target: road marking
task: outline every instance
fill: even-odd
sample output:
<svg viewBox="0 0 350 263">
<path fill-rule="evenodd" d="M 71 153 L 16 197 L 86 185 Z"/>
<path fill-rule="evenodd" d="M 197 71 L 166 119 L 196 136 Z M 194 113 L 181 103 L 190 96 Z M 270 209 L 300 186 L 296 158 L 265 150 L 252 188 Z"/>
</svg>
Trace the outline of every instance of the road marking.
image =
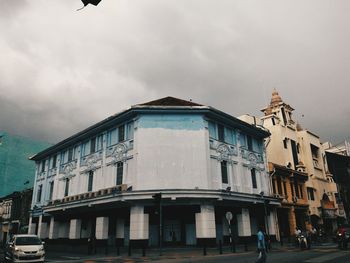
<svg viewBox="0 0 350 263">
<path fill-rule="evenodd" d="M 314 258 L 307 260 L 304 262 L 313 263 L 320 263 L 328 261 L 335 259 L 339 257 L 341 257 L 350 253 L 349 251 L 341 251 L 337 252 L 324 255 Z"/>
</svg>

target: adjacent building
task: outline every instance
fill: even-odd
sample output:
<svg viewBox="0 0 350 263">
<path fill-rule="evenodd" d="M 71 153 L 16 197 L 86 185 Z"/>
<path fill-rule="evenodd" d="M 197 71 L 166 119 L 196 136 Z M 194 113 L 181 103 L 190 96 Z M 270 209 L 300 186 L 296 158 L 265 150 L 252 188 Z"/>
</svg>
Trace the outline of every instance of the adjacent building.
<svg viewBox="0 0 350 263">
<path fill-rule="evenodd" d="M 21 233 L 26 233 L 28 229 L 29 217 L 29 212 L 31 207 L 32 193 L 32 189 L 26 189 L 20 192 L 15 192 L 7 196 L 0 198 L 0 244 L 5 244 L 11 235 Z"/>
<path fill-rule="evenodd" d="M 269 165 L 269 169 L 272 179 L 272 188 L 275 195 L 280 198 L 282 207 L 277 210 L 278 217 L 280 225 L 280 231 L 286 236 L 293 235 L 296 227 L 303 229 L 311 225 L 318 228 L 322 227 L 326 231 L 330 233 L 337 227 L 337 217 L 342 217 L 343 215 L 339 214 L 338 205 L 336 202 L 337 190 L 336 184 L 334 183 L 332 174 L 328 171 L 325 154 L 319 137 L 314 133 L 301 127 L 293 118 L 293 113 L 294 109 L 288 104 L 283 101 L 276 90 L 273 90 L 272 96 L 270 104 L 262 110 L 265 116 L 261 118 L 262 125 L 270 131 L 271 135 L 270 139 L 267 143 L 267 154 Z"/>
<path fill-rule="evenodd" d="M 195 245 L 203 242 L 212 243 L 229 240 L 229 229 L 226 217 L 227 211 L 232 213 L 232 229 L 234 238 L 239 241 L 250 239 L 257 231 L 257 226 L 264 226 L 272 237 L 278 235 L 276 206 L 280 205 L 277 198 L 272 197 L 264 143 L 264 139 L 270 136 L 267 130 L 246 123 L 228 114 L 211 107 L 170 97 L 133 106 L 90 127 L 37 154 L 31 158 L 36 164 L 34 188 L 29 233 L 36 233 L 42 238 L 67 242 L 79 240 L 83 241 L 90 237 L 106 241 L 110 244 L 141 245 L 157 246 L 159 242 L 159 201 L 162 208 L 162 241 L 166 244 L 176 244 Z M 295 174 L 302 178 L 307 177 L 302 171 Z"/>
<path fill-rule="evenodd" d="M 14 135 L 1 131 L 0 132 L 0 198 L 8 195 L 16 191 L 21 191 L 33 185 L 34 181 L 35 164 L 31 161 L 28 158 L 38 152 L 50 146 L 50 144 L 33 140 L 28 138 Z"/>
<path fill-rule="evenodd" d="M 350 218 L 350 146 L 349 142 L 345 141 L 345 142 L 337 146 L 333 146 L 329 143 L 324 143 L 323 145 L 326 152 L 326 158 L 330 173 L 333 175 L 334 182 L 337 184 L 338 189 L 338 193 L 336 197 L 340 214 L 346 215 L 346 219 Z M 340 224 L 345 222 L 345 217 L 344 220 L 339 220 Z"/>
</svg>

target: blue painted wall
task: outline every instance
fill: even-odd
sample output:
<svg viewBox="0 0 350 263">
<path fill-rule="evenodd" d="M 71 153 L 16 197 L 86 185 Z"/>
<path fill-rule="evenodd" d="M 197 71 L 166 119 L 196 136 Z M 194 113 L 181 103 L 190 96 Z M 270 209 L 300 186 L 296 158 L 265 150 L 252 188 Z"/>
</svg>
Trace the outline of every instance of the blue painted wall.
<svg viewBox="0 0 350 263">
<path fill-rule="evenodd" d="M 35 174 L 35 162 L 27 159 L 31 156 L 47 148 L 52 145 L 47 143 L 35 141 L 28 138 L 18 136 L 14 136 L 0 131 L 0 197 L 5 196 L 15 191 L 20 191 L 33 186 Z"/>
<path fill-rule="evenodd" d="M 202 115 L 184 114 L 183 115 L 179 114 L 163 114 L 165 115 L 157 114 L 150 115 L 141 115 L 139 120 L 138 127 L 143 128 L 161 128 L 165 129 L 188 130 L 199 130 L 204 129 L 207 124 Z"/>
</svg>

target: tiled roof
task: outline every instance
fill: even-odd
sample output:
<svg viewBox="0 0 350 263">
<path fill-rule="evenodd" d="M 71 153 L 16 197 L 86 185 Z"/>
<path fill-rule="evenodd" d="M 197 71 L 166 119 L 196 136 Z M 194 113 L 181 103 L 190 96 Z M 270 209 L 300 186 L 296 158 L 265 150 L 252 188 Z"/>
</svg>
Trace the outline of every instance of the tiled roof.
<svg viewBox="0 0 350 263">
<path fill-rule="evenodd" d="M 137 105 L 144 106 L 203 106 L 203 105 L 195 103 L 191 101 L 188 101 L 172 97 L 168 96 L 160 99 L 144 103 Z"/>
</svg>

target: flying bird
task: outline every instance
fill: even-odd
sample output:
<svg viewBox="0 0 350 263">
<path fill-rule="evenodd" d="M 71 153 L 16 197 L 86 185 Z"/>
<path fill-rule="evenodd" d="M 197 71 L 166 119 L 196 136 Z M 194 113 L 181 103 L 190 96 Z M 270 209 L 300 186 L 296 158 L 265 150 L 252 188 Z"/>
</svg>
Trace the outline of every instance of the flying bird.
<svg viewBox="0 0 350 263">
<path fill-rule="evenodd" d="M 89 4 L 91 4 L 96 6 L 102 1 L 100 0 L 80 0 L 83 2 L 84 6 L 76 11 L 83 9 L 85 7 Z"/>
</svg>

